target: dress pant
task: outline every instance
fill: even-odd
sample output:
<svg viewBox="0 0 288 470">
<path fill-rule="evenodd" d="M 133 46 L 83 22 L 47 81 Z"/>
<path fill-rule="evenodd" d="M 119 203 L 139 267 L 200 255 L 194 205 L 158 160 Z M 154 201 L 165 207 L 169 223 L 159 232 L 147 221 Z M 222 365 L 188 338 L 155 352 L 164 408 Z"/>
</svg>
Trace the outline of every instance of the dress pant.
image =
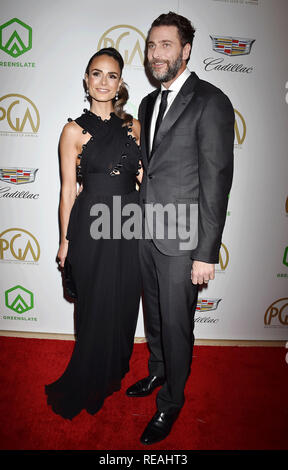
<svg viewBox="0 0 288 470">
<path fill-rule="evenodd" d="M 143 305 L 144 309 L 144 319 L 146 334 L 149 346 L 150 354 L 148 365 L 150 375 L 165 377 L 166 381 L 157 394 L 157 407 L 160 412 L 173 412 L 181 409 L 184 403 L 184 387 L 190 372 L 194 340 L 194 318 L 198 293 L 198 286 L 192 284 L 191 277 L 192 261 L 188 254 L 179 256 L 167 256 L 160 252 L 151 239 L 141 239 L 139 245 L 140 263 L 144 293 Z"/>
</svg>

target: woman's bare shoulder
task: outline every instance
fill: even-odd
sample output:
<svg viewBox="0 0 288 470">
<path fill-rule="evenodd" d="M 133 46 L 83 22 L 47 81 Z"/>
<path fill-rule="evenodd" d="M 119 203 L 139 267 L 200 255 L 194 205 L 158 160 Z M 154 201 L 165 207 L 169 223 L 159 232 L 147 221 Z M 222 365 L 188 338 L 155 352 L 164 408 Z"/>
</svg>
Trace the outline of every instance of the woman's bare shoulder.
<svg viewBox="0 0 288 470">
<path fill-rule="evenodd" d="M 74 136 L 76 137 L 80 135 L 81 133 L 81 129 L 79 125 L 74 121 L 68 121 L 63 127 L 62 131 L 62 135 L 73 137 Z"/>
<path fill-rule="evenodd" d="M 64 125 L 61 135 L 60 140 L 61 145 L 64 145 L 69 147 L 73 146 L 78 147 L 81 143 L 81 138 L 83 137 L 82 132 L 82 130 L 78 124 L 74 121 L 70 121 Z"/>
</svg>

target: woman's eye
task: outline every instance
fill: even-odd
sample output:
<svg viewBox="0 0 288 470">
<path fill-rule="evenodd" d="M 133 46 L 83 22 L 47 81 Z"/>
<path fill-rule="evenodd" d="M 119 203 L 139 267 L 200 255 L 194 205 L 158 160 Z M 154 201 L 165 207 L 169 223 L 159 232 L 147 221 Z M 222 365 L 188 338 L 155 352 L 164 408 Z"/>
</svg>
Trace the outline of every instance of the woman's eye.
<svg viewBox="0 0 288 470">
<path fill-rule="evenodd" d="M 110 75 L 110 78 L 115 79 L 117 79 L 117 76 L 115 75 Z"/>
<path fill-rule="evenodd" d="M 99 72 L 93 72 L 93 76 L 97 76 L 95 77 L 99 76 Z"/>
</svg>

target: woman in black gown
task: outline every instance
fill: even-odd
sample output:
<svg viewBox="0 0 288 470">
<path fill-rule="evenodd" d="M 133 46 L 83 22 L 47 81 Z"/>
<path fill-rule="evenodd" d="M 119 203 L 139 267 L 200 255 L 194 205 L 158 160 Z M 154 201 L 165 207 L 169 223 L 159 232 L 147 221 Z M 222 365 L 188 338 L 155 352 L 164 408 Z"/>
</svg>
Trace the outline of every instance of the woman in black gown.
<svg viewBox="0 0 288 470">
<path fill-rule="evenodd" d="M 61 239 L 58 256 L 62 268 L 66 258 L 70 265 L 77 293 L 75 332 L 76 340 L 71 359 L 62 376 L 55 382 L 45 386 L 48 403 L 58 415 L 71 419 L 84 409 L 92 415 L 99 410 L 107 396 L 120 389 L 122 379 L 129 367 L 138 315 L 141 286 L 138 259 L 138 237 L 127 239 L 112 222 L 117 219 L 123 224 L 127 218 L 121 211 L 125 204 L 138 204 L 137 178 L 141 181 L 142 171 L 140 161 L 139 137 L 140 133 L 139 122 L 125 113 L 123 108 L 128 98 L 128 93 L 122 78 L 123 60 L 118 51 L 110 47 L 99 51 L 91 58 L 86 69 L 85 80 L 90 103 L 90 110 L 84 110 L 84 114 L 75 120 L 69 119 L 62 132 L 60 141 L 61 171 L 62 180 L 60 205 Z M 76 196 L 76 165 L 81 176 L 83 190 Z M 102 217 L 102 224 L 98 224 L 97 215 Z M 98 211 L 104 204 L 106 211 Z"/>
</svg>

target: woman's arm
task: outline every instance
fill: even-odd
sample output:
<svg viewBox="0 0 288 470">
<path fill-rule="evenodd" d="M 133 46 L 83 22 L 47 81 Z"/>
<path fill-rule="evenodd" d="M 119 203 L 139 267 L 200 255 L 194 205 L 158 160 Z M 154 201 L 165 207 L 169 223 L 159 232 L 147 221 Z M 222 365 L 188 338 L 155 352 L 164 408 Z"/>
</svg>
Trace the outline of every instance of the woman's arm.
<svg viewBox="0 0 288 470">
<path fill-rule="evenodd" d="M 140 146 L 140 140 L 141 128 L 140 121 L 136 119 L 133 118 L 133 129 L 132 133 L 136 140 L 137 145 Z M 137 176 L 137 181 L 141 184 L 143 176 L 143 170 L 141 161 L 139 159 L 139 173 Z"/>
<path fill-rule="evenodd" d="M 60 245 L 58 252 L 58 258 L 60 261 L 60 266 L 63 268 L 68 249 L 68 241 L 66 238 L 67 229 L 71 210 L 75 201 L 77 188 L 76 177 L 76 165 L 78 153 L 78 148 L 77 144 L 79 136 L 79 131 L 75 122 L 70 122 L 64 126 L 60 140 L 60 157 L 61 179 L 62 179 L 61 186 L 60 209 L 60 230 L 61 234 Z"/>
</svg>

